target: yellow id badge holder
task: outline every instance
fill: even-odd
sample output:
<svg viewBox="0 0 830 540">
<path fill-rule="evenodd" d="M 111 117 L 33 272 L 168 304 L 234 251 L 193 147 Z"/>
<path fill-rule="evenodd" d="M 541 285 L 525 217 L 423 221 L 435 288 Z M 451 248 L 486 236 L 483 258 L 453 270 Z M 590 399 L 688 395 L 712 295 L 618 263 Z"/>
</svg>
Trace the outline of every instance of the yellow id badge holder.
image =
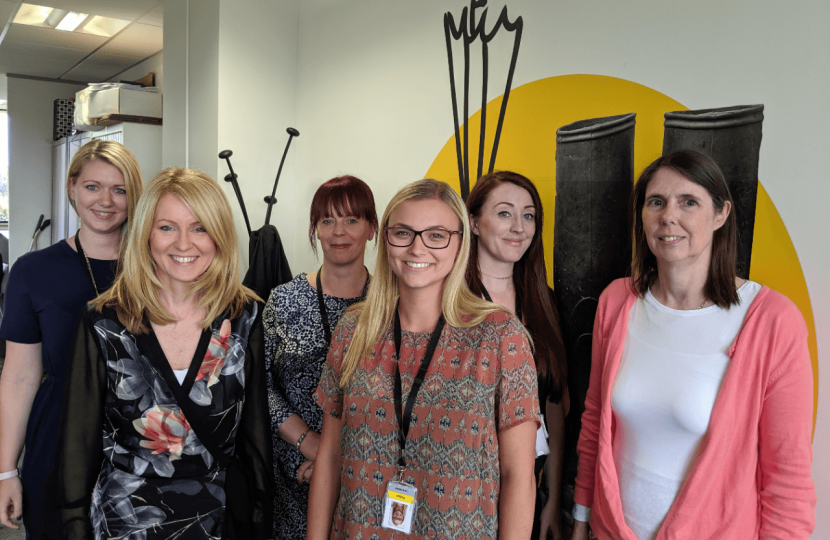
<svg viewBox="0 0 830 540">
<path fill-rule="evenodd" d="M 411 534 L 417 508 L 417 488 L 400 480 L 393 479 L 387 485 L 386 491 L 383 500 L 383 518 L 381 524 L 383 528 L 399 531 L 407 534 Z"/>
</svg>

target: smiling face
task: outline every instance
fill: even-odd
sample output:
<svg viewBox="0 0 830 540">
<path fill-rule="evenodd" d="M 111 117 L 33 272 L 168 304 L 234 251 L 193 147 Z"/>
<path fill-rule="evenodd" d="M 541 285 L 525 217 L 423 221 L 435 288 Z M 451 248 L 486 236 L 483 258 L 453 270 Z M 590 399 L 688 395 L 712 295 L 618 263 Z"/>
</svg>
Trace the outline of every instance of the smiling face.
<svg viewBox="0 0 830 540">
<path fill-rule="evenodd" d="M 536 225 L 536 210 L 529 192 L 523 188 L 508 182 L 502 182 L 499 186 L 493 189 L 482 206 L 478 216 L 471 216 L 471 226 L 473 234 L 479 237 L 478 254 L 480 262 L 487 266 L 491 263 L 514 263 L 520 260 L 529 247 L 535 233 Z"/>
<path fill-rule="evenodd" d="M 460 235 L 452 234 L 447 247 L 443 249 L 430 249 L 425 246 L 421 236 L 416 237 L 409 247 L 397 247 L 388 243 L 388 234 L 385 237 L 388 261 L 392 271 L 398 278 L 398 288 L 401 296 L 417 291 L 440 295 L 444 281 L 452 269 L 461 245 Z M 403 201 L 390 216 L 387 227 L 403 227 L 417 231 L 438 228 L 448 231 L 459 231 L 462 227 L 458 217 L 449 205 L 439 198 Z"/>
<path fill-rule="evenodd" d="M 392 504 L 392 515 L 391 519 L 392 523 L 396 525 L 400 525 L 404 523 L 406 513 L 404 505 L 396 502 Z"/>
<path fill-rule="evenodd" d="M 318 238 L 320 242 L 325 262 L 337 265 L 348 265 L 357 260 L 363 261 L 366 243 L 374 237 L 373 226 L 368 220 L 354 216 L 340 216 L 332 211 L 331 215 L 318 221 L 316 229 Z"/>
<path fill-rule="evenodd" d="M 161 198 L 156 208 L 149 242 L 151 254 L 155 262 L 159 279 L 169 288 L 174 288 L 176 284 L 191 283 L 204 273 L 213 261 L 216 251 L 216 246 L 213 240 L 185 203 L 173 194 L 168 193 Z"/>
<path fill-rule="evenodd" d="M 647 188 L 642 213 L 644 231 L 649 248 L 656 258 L 659 267 L 666 265 L 678 265 L 692 267 L 703 273 L 708 272 L 712 249 L 713 233 L 723 225 L 730 211 L 730 203 L 726 201 L 722 210 L 718 211 L 714 206 L 712 198 L 706 189 L 672 169 L 662 168 L 656 171 Z"/>
<path fill-rule="evenodd" d="M 74 202 L 82 227 L 89 231 L 104 234 L 119 232 L 127 217 L 127 195 L 124 178 L 119 169 L 113 165 L 104 161 L 95 159 L 86 164 L 75 180 L 69 179 L 69 192 Z"/>
</svg>

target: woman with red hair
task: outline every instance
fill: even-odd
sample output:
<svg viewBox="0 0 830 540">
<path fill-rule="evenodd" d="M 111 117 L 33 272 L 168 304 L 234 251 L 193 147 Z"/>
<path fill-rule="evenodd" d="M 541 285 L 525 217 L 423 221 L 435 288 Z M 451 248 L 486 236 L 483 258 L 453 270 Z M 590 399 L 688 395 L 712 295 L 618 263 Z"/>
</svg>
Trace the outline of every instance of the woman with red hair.
<svg viewBox="0 0 830 540">
<path fill-rule="evenodd" d="M 313 472 L 322 426 L 322 411 L 313 398 L 329 348 L 332 331 L 347 308 L 364 297 L 370 278 L 364 264 L 364 254 L 367 242 L 377 236 L 378 224 L 372 191 L 364 182 L 354 176 L 340 176 L 325 182 L 314 195 L 310 215 L 309 238 L 312 249 L 316 252 L 318 239 L 323 253 L 323 265 L 311 274 L 302 273 L 289 282 L 273 289 L 264 312 L 267 379 L 273 439 L 276 490 L 274 524 L 274 538 L 285 539 L 305 539 L 309 481 Z"/>
</svg>

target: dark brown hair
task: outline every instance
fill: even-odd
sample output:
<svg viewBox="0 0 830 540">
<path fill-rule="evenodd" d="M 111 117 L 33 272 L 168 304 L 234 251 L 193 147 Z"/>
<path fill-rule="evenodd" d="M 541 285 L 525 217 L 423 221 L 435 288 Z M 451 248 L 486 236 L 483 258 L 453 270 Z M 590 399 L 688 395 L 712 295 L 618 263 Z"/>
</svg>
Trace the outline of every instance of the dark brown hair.
<svg viewBox="0 0 830 540">
<path fill-rule="evenodd" d="M 691 150 L 679 150 L 658 158 L 643 170 L 631 194 L 629 219 L 633 229 L 633 257 L 630 275 L 632 287 L 642 297 L 653 285 L 658 276 L 656 258 L 649 248 L 644 230 L 642 214 L 647 189 L 656 172 L 662 168 L 671 169 L 690 181 L 706 189 L 712 199 L 716 212 L 723 211 L 726 201 L 730 203 L 731 211 L 722 226 L 713 233 L 712 252 L 704 293 L 707 299 L 725 309 L 740 302 L 735 284 L 737 249 L 737 227 L 734 204 L 722 171 L 712 158 Z"/>
<path fill-rule="evenodd" d="M 543 207 L 537 190 L 532 182 L 520 174 L 508 171 L 500 171 L 483 176 L 478 180 L 466 201 L 467 211 L 471 216 L 478 217 L 484 204 L 493 190 L 503 183 L 510 183 L 526 190 L 530 195 L 536 211 L 535 220 L 535 231 L 529 247 L 520 260 L 514 264 L 513 279 L 517 302 L 521 307 L 529 334 L 533 340 L 534 356 L 541 388 L 545 390 L 551 401 L 558 402 L 561 398 L 566 374 L 565 350 L 552 291 L 547 285 L 547 274 L 543 248 L 542 234 L 544 221 Z M 482 282 L 480 273 L 478 251 L 478 235 L 472 235 L 471 249 L 466 274 L 466 281 L 472 292 L 480 297 L 482 293 Z"/>
<path fill-rule="evenodd" d="M 322 184 L 317 190 L 312 201 L 310 213 L 309 238 L 312 249 L 316 253 L 316 242 L 315 238 L 316 228 L 319 221 L 334 214 L 341 216 L 354 216 L 367 220 L 371 225 L 375 233 L 375 239 L 377 243 L 378 221 L 373 194 L 369 186 L 358 178 L 348 175 L 333 178 Z"/>
</svg>

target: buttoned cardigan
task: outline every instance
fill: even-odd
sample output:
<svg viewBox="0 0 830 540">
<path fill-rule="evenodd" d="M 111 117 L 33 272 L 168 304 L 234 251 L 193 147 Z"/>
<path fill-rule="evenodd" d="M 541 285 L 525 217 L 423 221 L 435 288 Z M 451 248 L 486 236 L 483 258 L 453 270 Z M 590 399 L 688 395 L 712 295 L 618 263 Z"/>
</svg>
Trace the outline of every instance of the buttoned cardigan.
<svg viewBox="0 0 830 540">
<path fill-rule="evenodd" d="M 751 304 L 738 335 L 729 350 L 730 363 L 712 412 L 709 427 L 686 479 L 655 540 L 762 539 L 796 539 L 809 537 L 814 528 L 815 488 L 810 476 L 812 453 L 813 378 L 804 319 L 794 304 L 782 295 L 764 286 Z M 616 422 L 611 406 L 611 392 L 621 358 L 627 332 L 629 313 L 637 298 L 628 278 L 615 280 L 600 296 L 593 332 L 592 369 L 578 445 L 579 462 L 574 501 L 592 509 L 590 525 L 599 539 L 638 540 L 624 521 L 618 477 L 612 451 Z"/>
</svg>

